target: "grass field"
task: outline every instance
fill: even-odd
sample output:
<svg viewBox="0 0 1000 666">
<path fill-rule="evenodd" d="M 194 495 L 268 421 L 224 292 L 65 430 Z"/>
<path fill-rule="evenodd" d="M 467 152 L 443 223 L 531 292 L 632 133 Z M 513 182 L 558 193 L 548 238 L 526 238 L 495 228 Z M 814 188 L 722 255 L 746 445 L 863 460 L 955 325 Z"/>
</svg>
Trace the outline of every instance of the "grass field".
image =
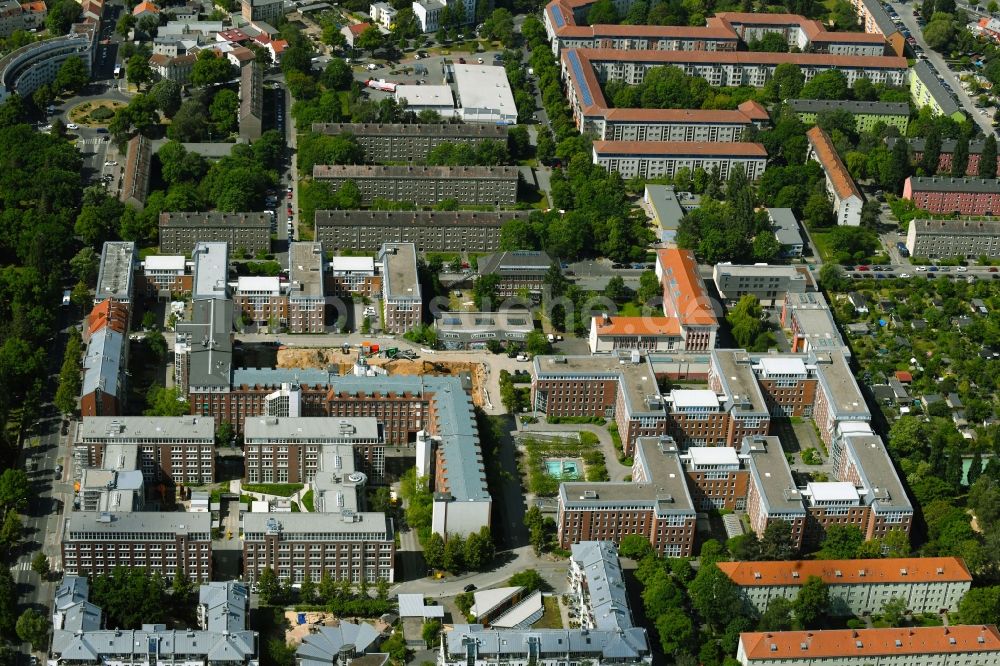
<svg viewBox="0 0 1000 666">
<path fill-rule="evenodd" d="M 544 614 L 537 623 L 532 626 L 536 629 L 559 629 L 563 628 L 558 597 L 554 596 L 543 596 Z"/>
</svg>

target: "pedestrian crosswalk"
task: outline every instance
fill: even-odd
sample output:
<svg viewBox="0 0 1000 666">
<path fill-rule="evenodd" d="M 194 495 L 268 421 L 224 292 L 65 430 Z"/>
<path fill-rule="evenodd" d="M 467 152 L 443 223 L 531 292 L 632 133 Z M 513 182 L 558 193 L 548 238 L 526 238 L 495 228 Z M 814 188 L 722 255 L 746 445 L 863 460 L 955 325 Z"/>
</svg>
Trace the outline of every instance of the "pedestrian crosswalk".
<svg viewBox="0 0 1000 666">
<path fill-rule="evenodd" d="M 31 561 L 18 561 L 15 565 L 11 567 L 11 571 L 27 571 L 31 570 Z"/>
</svg>

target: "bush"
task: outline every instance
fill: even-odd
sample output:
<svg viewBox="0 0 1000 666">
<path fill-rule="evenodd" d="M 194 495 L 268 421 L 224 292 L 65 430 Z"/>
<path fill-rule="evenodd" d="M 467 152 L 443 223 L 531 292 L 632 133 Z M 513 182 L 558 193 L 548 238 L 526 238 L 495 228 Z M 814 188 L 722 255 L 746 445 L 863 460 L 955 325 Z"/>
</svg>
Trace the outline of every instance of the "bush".
<svg viewBox="0 0 1000 666">
<path fill-rule="evenodd" d="M 90 113 L 91 120 L 102 121 L 111 119 L 114 115 L 114 111 L 107 107 L 102 106 L 95 109 Z"/>
<path fill-rule="evenodd" d="M 606 424 L 606 419 L 602 417 L 592 416 L 566 416 L 562 417 L 556 416 L 547 416 L 547 422 L 553 424 L 593 424 L 602 426 Z"/>
</svg>

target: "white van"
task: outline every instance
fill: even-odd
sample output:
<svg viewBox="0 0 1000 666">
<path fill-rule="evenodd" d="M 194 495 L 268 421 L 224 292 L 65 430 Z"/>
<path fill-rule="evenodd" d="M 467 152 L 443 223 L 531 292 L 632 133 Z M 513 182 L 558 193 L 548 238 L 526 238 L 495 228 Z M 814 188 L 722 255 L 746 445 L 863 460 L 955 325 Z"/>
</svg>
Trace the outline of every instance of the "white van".
<svg viewBox="0 0 1000 666">
<path fill-rule="evenodd" d="M 71 290 L 64 290 L 62 298 L 62 306 L 69 306 L 71 303 Z"/>
</svg>

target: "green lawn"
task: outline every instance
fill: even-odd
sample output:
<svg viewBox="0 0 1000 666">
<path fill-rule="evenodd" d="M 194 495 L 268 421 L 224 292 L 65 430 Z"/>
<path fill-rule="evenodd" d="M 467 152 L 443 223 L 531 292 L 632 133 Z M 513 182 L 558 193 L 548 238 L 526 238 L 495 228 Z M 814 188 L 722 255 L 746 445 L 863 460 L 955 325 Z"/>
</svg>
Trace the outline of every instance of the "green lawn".
<svg viewBox="0 0 1000 666">
<path fill-rule="evenodd" d="M 559 608 L 558 598 L 554 596 L 543 596 L 544 614 L 537 623 L 532 626 L 536 629 L 563 629 L 561 614 Z"/>
<path fill-rule="evenodd" d="M 314 512 L 313 495 L 313 491 L 309 490 L 301 496 L 301 502 L 306 511 L 310 512 Z"/>
<path fill-rule="evenodd" d="M 268 494 L 285 497 L 289 497 L 304 487 L 304 485 L 299 483 L 273 483 L 269 484 L 245 484 L 241 487 L 247 492 Z"/>
</svg>

